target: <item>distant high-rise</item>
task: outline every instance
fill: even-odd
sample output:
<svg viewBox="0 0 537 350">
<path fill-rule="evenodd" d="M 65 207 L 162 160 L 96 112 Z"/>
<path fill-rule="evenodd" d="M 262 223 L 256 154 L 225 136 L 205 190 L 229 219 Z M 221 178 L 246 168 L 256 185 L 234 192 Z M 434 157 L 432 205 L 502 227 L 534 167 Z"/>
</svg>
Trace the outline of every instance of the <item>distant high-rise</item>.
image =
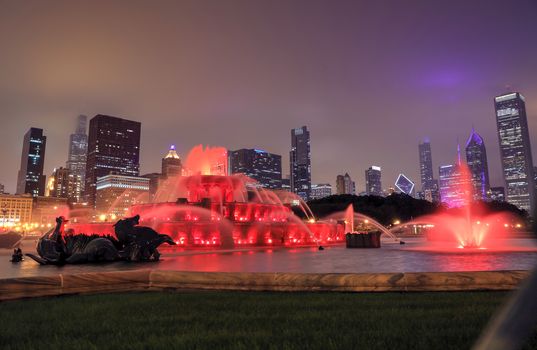
<svg viewBox="0 0 537 350">
<path fill-rule="evenodd" d="M 458 197 L 455 188 L 458 181 L 459 175 L 456 165 L 440 165 L 439 168 L 439 181 L 440 197 L 442 202 L 446 204 L 450 207 L 454 207 L 458 204 Z"/>
<path fill-rule="evenodd" d="M 149 202 L 153 202 L 154 201 L 158 191 L 161 186 L 164 186 L 161 191 L 167 191 L 170 187 L 170 183 L 168 183 L 161 173 L 155 173 L 150 173 L 142 175 L 141 176 L 141 177 L 149 179 L 149 184 L 148 182 L 149 190 Z M 176 182 L 172 180 L 175 183 L 172 185 L 176 185 Z"/>
<path fill-rule="evenodd" d="M 419 144 L 419 159 L 420 169 L 421 187 L 421 191 L 425 199 L 436 202 L 439 201 L 439 190 L 438 181 L 434 177 L 431 146 L 430 142 L 427 140 Z"/>
<path fill-rule="evenodd" d="M 291 140 L 290 163 L 290 176 L 291 190 L 305 200 L 309 200 L 311 193 L 311 164 L 310 141 L 310 134 L 306 126 L 299 128 L 291 129 Z"/>
<path fill-rule="evenodd" d="M 440 198 L 442 203 L 446 204 L 449 207 L 459 207 L 468 205 L 468 202 L 470 195 L 465 191 L 471 186 L 470 181 L 470 175 L 464 176 L 463 165 L 459 163 L 454 165 L 443 165 L 439 167 Z"/>
<path fill-rule="evenodd" d="M 49 193 L 50 197 L 65 198 L 74 199 L 76 196 L 75 190 L 76 182 L 73 175 L 70 170 L 66 168 L 62 167 L 55 169 L 51 177 L 51 187 Z"/>
<path fill-rule="evenodd" d="M 353 181 L 348 173 L 345 173 L 345 175 L 337 175 L 336 180 L 336 192 L 338 195 L 345 194 L 353 194 L 353 196 L 356 192 L 355 186 L 355 182 Z"/>
<path fill-rule="evenodd" d="M 281 155 L 274 154 L 258 149 L 242 149 L 228 152 L 230 174 L 243 174 L 257 181 L 262 187 L 273 189 L 278 189 L 282 188 L 282 172 Z"/>
<path fill-rule="evenodd" d="M 46 183 L 46 177 L 43 173 L 44 167 L 46 143 L 47 138 L 43 134 L 43 129 L 35 128 L 31 128 L 24 136 L 20 170 L 19 170 L 18 174 L 17 189 L 16 194 L 30 194 L 35 197 L 44 195 Z"/>
<path fill-rule="evenodd" d="M 472 177 L 472 181 L 474 189 L 474 199 L 478 199 L 483 200 L 487 199 L 487 194 L 490 188 L 488 167 L 486 150 L 483 138 L 475 132 L 473 127 L 472 131 L 466 144 L 466 148 L 465 150 L 467 163 Z"/>
<path fill-rule="evenodd" d="M 332 186 L 329 184 L 312 184 L 311 189 L 311 199 L 318 199 L 330 196 L 332 195 Z"/>
<path fill-rule="evenodd" d="M 181 160 L 175 149 L 175 145 L 171 145 L 169 150 L 165 157 L 162 160 L 162 177 L 165 179 L 169 177 L 181 176 L 183 167 Z"/>
<path fill-rule="evenodd" d="M 86 163 L 87 157 L 88 137 L 86 132 L 87 118 L 85 115 L 79 115 L 77 121 L 77 127 L 74 134 L 70 134 L 68 158 L 66 166 L 73 178 L 73 187 L 72 189 L 73 195 L 69 197 L 71 202 L 81 202 L 83 199 L 83 194 L 85 186 Z"/>
<path fill-rule="evenodd" d="M 368 195 L 374 195 L 381 196 L 383 195 L 381 181 L 381 168 L 377 166 L 372 166 L 365 171 L 366 193 Z"/>
<path fill-rule="evenodd" d="M 96 209 L 98 213 L 106 213 L 113 214 L 120 218 L 125 216 L 132 205 L 149 202 L 149 187 L 150 179 L 144 177 L 116 175 L 112 174 L 98 178 L 96 185 Z"/>
<path fill-rule="evenodd" d="M 97 115 L 90 120 L 89 129 L 87 161 L 86 166 L 86 180 L 85 195 L 89 205 L 95 207 L 96 195 L 96 184 L 98 179 L 107 175 L 112 174 L 128 176 L 138 176 L 139 172 L 140 139 L 141 129 L 141 123 L 105 115 Z"/>
<path fill-rule="evenodd" d="M 433 167 L 432 158 L 431 146 L 429 141 L 425 141 L 419 144 L 419 153 L 420 173 L 422 190 L 427 188 L 429 181 L 434 179 Z"/>
<path fill-rule="evenodd" d="M 507 94 L 495 97 L 495 106 L 497 126 L 498 131 L 502 166 L 504 176 L 506 201 L 530 212 L 531 215 L 534 207 L 535 187 L 534 180 L 532 155 L 526 114 L 525 99 L 523 95 L 517 92 Z"/>
</svg>

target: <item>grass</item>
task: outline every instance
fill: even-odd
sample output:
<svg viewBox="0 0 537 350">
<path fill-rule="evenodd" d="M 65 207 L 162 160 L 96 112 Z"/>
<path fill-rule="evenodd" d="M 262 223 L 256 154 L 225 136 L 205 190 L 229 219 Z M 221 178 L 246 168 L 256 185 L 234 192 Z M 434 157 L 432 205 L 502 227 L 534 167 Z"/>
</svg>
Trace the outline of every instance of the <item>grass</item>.
<svg viewBox="0 0 537 350">
<path fill-rule="evenodd" d="M 222 348 L 243 349 L 463 349 L 471 347 L 490 317 L 508 295 L 501 292 L 444 293 L 392 293 L 370 294 L 314 293 L 208 292 L 155 292 L 61 297 L 24 300 L 0 303 L 0 349 L 14 349 L 218 349 Z M 537 348 L 537 332 L 526 347 Z"/>
</svg>

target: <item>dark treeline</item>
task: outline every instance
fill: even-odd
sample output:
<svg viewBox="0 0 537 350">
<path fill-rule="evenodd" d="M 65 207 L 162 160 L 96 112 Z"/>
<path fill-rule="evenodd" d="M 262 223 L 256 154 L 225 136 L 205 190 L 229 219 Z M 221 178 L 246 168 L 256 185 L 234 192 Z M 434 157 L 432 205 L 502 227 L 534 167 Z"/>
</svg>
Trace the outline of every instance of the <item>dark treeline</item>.
<svg viewBox="0 0 537 350">
<path fill-rule="evenodd" d="M 461 208 L 456 208 L 448 209 L 444 205 L 414 198 L 404 194 L 393 194 L 387 197 L 371 196 L 341 195 L 334 195 L 320 199 L 309 201 L 308 204 L 316 217 L 321 218 L 334 213 L 344 211 L 352 203 L 355 211 L 371 217 L 384 225 L 388 225 L 397 220 L 404 222 L 414 219 L 421 216 L 436 213 L 441 213 L 463 214 L 465 209 Z M 478 201 L 473 204 L 472 208 L 472 212 L 476 214 L 483 214 L 504 211 L 513 214 L 522 220 L 527 221 L 528 216 L 526 211 L 522 210 L 511 204 L 497 201 L 487 202 Z M 303 213 L 296 211 L 297 215 L 304 217 Z"/>
</svg>

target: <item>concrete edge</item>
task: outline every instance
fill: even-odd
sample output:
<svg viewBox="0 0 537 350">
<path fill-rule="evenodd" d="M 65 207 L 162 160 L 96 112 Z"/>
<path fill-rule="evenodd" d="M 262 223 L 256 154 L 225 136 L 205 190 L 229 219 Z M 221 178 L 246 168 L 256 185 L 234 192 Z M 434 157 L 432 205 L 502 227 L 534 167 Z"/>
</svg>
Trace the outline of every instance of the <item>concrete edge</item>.
<svg viewBox="0 0 537 350">
<path fill-rule="evenodd" d="M 529 275 L 529 271 L 516 271 L 438 272 L 406 273 L 258 273 L 236 272 L 201 272 L 146 269 L 139 270 L 69 274 L 60 274 L 48 276 L 0 279 L 0 301 L 24 298 L 75 294 L 108 293 L 135 291 L 190 290 L 265 291 L 300 292 L 413 292 L 513 290 Z"/>
</svg>

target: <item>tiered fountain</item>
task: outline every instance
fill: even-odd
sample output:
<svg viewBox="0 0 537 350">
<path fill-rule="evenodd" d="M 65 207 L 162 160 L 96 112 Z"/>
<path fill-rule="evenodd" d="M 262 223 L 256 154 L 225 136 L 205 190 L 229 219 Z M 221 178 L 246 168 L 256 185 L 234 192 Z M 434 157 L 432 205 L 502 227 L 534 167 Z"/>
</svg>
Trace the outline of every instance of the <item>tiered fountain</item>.
<svg viewBox="0 0 537 350">
<path fill-rule="evenodd" d="M 299 197 L 286 191 L 274 191 L 262 188 L 253 180 L 243 175 L 227 175 L 227 151 L 223 148 L 205 148 L 198 146 L 191 151 L 185 163 L 185 176 L 177 176 L 166 180 L 159 187 L 153 202 L 134 205 L 130 208 L 130 215 L 141 215 L 140 224 L 151 227 L 161 233 L 170 235 L 179 247 L 197 248 L 202 247 L 273 246 L 321 245 L 344 241 L 344 223 L 335 221 L 317 222 L 306 203 Z M 79 224 L 74 223 L 68 227 L 78 232 L 113 234 L 113 228 L 111 223 L 101 223 Z M 297 206 L 303 210 L 306 220 L 301 219 L 293 213 L 292 206 Z"/>
</svg>

